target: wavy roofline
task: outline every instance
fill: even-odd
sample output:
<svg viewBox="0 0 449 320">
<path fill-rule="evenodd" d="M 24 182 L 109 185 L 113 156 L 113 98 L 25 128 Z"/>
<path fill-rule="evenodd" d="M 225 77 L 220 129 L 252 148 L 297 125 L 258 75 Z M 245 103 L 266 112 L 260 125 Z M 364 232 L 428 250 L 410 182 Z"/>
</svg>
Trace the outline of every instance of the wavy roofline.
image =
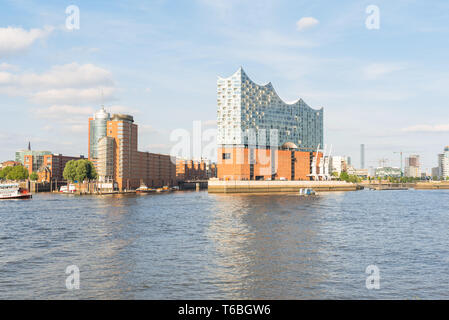
<svg viewBox="0 0 449 320">
<path fill-rule="evenodd" d="M 305 104 L 305 106 L 312 110 L 317 111 L 321 111 L 324 109 L 323 107 L 316 109 L 309 106 L 301 97 L 294 101 L 289 103 L 285 101 L 279 95 L 275 89 L 271 81 L 263 85 L 259 84 L 252 80 L 244 70 L 242 66 L 240 66 L 238 70 L 228 77 L 224 77 L 218 76 L 219 79 L 223 80 L 227 80 L 231 78 L 237 74 L 239 72 L 240 72 L 246 75 L 249 80 L 255 85 L 259 87 L 262 87 L 271 89 L 280 101 L 284 104 L 288 106 L 293 106 L 297 104 L 301 101 Z"/>
</svg>

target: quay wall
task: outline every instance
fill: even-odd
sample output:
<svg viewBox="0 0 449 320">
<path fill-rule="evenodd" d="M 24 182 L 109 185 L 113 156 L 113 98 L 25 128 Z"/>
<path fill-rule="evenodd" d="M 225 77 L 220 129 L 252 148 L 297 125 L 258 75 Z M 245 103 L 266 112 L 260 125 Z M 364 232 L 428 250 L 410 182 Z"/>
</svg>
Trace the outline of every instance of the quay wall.
<svg viewBox="0 0 449 320">
<path fill-rule="evenodd" d="M 419 182 L 415 184 L 414 188 L 417 190 L 428 190 L 445 189 L 449 189 L 449 182 L 442 182 L 439 181 L 435 182 Z"/>
<path fill-rule="evenodd" d="M 297 192 L 302 188 L 311 188 L 317 192 L 330 191 L 354 191 L 362 189 L 355 184 L 342 181 L 230 181 L 208 180 L 208 193 L 268 193 Z"/>
</svg>

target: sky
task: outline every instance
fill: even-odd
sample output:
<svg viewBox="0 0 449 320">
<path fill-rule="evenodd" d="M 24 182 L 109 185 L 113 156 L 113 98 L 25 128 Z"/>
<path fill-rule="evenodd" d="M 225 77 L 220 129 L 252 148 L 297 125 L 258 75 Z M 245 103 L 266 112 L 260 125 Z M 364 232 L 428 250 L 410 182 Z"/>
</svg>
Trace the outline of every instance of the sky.
<svg viewBox="0 0 449 320">
<path fill-rule="evenodd" d="M 333 154 L 350 156 L 356 168 L 360 163 L 360 144 L 366 144 L 366 166 L 378 166 L 380 159 L 387 159 L 387 165 L 400 166 L 399 150 L 409 154 L 420 154 L 424 170 L 437 166 L 437 156 L 449 142 L 449 41 L 449 1 L 290 1 L 202 0 L 180 1 L 52 1 L 0 0 L 0 160 L 13 159 L 16 150 L 26 148 L 29 140 L 34 150 L 46 150 L 67 155 L 87 155 L 88 133 L 88 119 L 103 104 L 108 111 L 132 114 L 139 127 L 139 150 L 168 153 L 175 142 L 170 140 L 171 133 L 178 129 L 192 131 L 194 121 L 201 121 L 204 128 L 214 128 L 216 117 L 216 76 L 229 77 L 241 66 L 255 83 L 264 84 L 271 81 L 279 96 L 286 102 L 301 98 L 313 108 L 324 107 L 325 143 L 333 148 Z M 67 28 L 66 21 L 71 14 L 65 11 L 70 4 L 79 7 L 79 28 Z M 378 28 L 368 28 L 366 23 L 373 13 L 366 8 L 371 5 L 377 6 L 379 14 Z"/>
</svg>

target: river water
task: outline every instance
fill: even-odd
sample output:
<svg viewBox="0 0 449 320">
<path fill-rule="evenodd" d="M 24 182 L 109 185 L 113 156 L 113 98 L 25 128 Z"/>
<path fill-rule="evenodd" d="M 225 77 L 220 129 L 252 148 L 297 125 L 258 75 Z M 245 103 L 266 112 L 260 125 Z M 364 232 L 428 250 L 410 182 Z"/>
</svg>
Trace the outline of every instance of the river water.
<svg viewBox="0 0 449 320">
<path fill-rule="evenodd" d="M 324 193 L 315 198 L 301 198 L 294 194 L 250 195 L 227 195 L 202 192 L 178 192 L 162 194 L 107 196 L 80 196 L 56 194 L 36 194 L 32 200 L 9 200 L 0 202 L 0 299 L 309 299 L 449 299 L 449 191 L 410 191 L 367 191 Z M 72 264 L 79 269 L 80 289 L 66 289 L 66 268 Z M 371 265 L 379 271 L 379 289 L 368 289 L 366 268 Z"/>
</svg>

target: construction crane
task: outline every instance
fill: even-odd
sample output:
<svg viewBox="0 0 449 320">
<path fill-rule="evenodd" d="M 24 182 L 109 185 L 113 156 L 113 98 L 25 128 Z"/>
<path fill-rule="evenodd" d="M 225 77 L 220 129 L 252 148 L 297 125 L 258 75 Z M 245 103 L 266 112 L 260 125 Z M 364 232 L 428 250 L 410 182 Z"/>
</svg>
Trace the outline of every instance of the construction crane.
<svg viewBox="0 0 449 320">
<path fill-rule="evenodd" d="M 378 163 L 378 167 L 385 167 L 388 162 L 390 161 L 388 160 L 390 159 L 383 158 L 376 160 L 371 160 L 367 162 L 371 163 L 375 163 L 374 162 Z"/>
<path fill-rule="evenodd" d="M 400 163 L 401 177 L 403 177 L 403 151 L 398 151 L 400 152 L 392 152 L 395 154 L 400 154 Z"/>
<path fill-rule="evenodd" d="M 378 160 L 379 164 L 379 167 L 385 167 L 386 165 L 389 160 L 390 159 L 383 158 Z"/>
<path fill-rule="evenodd" d="M 403 154 L 406 153 L 415 153 L 413 152 L 407 152 L 400 151 L 396 152 L 392 152 L 395 154 L 400 154 L 400 163 L 401 177 L 403 177 Z"/>
</svg>

